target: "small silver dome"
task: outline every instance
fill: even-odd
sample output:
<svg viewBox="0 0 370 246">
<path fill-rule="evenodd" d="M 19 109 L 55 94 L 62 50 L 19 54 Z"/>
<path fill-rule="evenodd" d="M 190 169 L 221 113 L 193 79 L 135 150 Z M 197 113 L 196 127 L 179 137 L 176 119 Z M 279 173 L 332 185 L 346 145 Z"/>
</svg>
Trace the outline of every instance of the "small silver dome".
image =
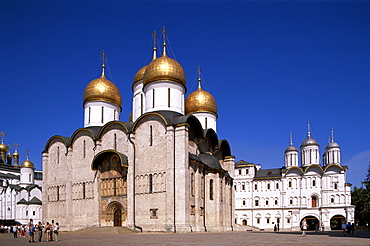
<svg viewBox="0 0 370 246">
<path fill-rule="evenodd" d="M 326 149 L 336 148 L 340 148 L 339 144 L 335 142 L 330 142 L 326 147 Z"/>
<path fill-rule="evenodd" d="M 298 149 L 295 147 L 291 145 L 290 147 L 289 145 L 288 149 L 287 147 L 284 153 L 293 151 L 298 152 Z"/>
<path fill-rule="evenodd" d="M 300 147 L 302 147 L 314 145 L 319 146 L 319 145 L 316 140 L 311 138 L 312 137 L 308 137 L 307 139 L 303 141 Z"/>
</svg>

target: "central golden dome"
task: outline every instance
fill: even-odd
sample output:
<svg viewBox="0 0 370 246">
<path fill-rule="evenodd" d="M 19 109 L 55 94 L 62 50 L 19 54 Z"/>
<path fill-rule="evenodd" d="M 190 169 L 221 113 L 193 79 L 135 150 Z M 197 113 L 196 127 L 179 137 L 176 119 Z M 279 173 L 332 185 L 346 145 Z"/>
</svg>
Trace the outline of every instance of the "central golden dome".
<svg viewBox="0 0 370 246">
<path fill-rule="evenodd" d="M 8 150 L 7 146 L 3 143 L 1 143 L 0 146 L 0 153 L 3 152 L 1 153 L 6 153 Z"/>
<path fill-rule="evenodd" d="M 188 114 L 199 112 L 209 112 L 213 113 L 217 115 L 217 106 L 216 102 L 214 98 L 209 92 L 205 91 L 199 86 L 197 90 L 193 92 L 186 98 L 185 105 L 185 113 Z"/>
<path fill-rule="evenodd" d="M 84 93 L 84 103 L 91 101 L 103 101 L 108 102 L 121 107 L 122 105 L 122 101 L 120 93 L 117 87 L 102 74 L 103 75 L 99 78 L 92 80 L 86 87 Z"/>
<path fill-rule="evenodd" d="M 163 80 L 168 80 L 172 82 L 178 83 L 186 87 L 186 77 L 183 69 L 181 65 L 175 60 L 171 58 L 164 54 L 163 56 L 158 58 L 153 61 L 146 67 L 145 72 L 143 78 L 144 86 L 152 82 Z"/>
</svg>

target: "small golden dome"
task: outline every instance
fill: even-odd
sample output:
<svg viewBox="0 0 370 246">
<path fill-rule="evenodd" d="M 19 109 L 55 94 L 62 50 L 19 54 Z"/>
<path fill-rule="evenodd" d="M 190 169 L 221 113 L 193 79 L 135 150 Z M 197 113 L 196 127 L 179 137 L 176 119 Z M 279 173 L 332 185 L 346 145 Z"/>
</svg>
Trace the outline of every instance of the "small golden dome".
<svg viewBox="0 0 370 246">
<path fill-rule="evenodd" d="M 145 71 L 148 65 L 145 66 L 138 70 L 139 71 L 135 74 L 134 78 L 133 83 L 134 84 L 139 81 L 143 79 Z"/>
<path fill-rule="evenodd" d="M 103 75 L 99 78 L 92 80 L 86 87 L 84 93 L 84 103 L 91 101 L 103 101 L 108 102 L 121 107 L 122 105 L 122 101 L 120 93 L 117 87 L 102 74 Z"/>
<path fill-rule="evenodd" d="M 186 87 L 186 77 L 184 71 L 182 67 L 178 62 L 164 54 L 163 56 L 158 58 L 154 60 L 149 64 L 145 70 L 144 77 L 143 75 L 144 86 L 152 82 L 163 80 L 168 80 L 172 82 L 178 83 Z"/>
<path fill-rule="evenodd" d="M 0 145 L 0 153 L 6 153 L 8 150 L 7 146 L 3 143 L 1 144 Z"/>
<path fill-rule="evenodd" d="M 217 106 L 216 102 L 214 98 L 209 92 L 205 91 L 199 86 L 197 90 L 193 92 L 186 98 L 185 105 L 185 113 L 188 114 L 199 112 L 209 112 L 213 113 L 217 115 Z"/>
<path fill-rule="evenodd" d="M 34 168 L 34 165 L 31 161 L 27 160 L 23 162 L 22 163 L 21 167 Z"/>
<path fill-rule="evenodd" d="M 13 155 L 14 158 L 19 158 L 19 156 L 20 156 L 18 152 L 14 152 Z"/>
</svg>

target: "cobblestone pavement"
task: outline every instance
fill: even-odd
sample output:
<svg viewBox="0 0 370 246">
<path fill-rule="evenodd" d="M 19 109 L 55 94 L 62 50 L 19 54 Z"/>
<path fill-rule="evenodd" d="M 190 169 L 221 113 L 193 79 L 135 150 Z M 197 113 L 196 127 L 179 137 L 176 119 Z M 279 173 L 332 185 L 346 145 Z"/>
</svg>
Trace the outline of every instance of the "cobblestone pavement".
<svg viewBox="0 0 370 246">
<path fill-rule="evenodd" d="M 308 232 L 306 237 L 302 237 L 299 232 L 282 232 L 278 233 L 270 232 L 255 232 L 250 231 L 246 232 L 196 233 L 145 233 L 113 234 L 102 233 L 98 230 L 87 232 L 61 232 L 59 236 L 59 241 L 28 243 L 28 237 L 22 237 L 14 238 L 12 233 L 0 234 L 0 245 L 12 246 L 23 245 L 69 245 L 73 246 L 78 245 L 88 246 L 103 245 L 266 245 L 270 246 L 277 245 L 315 245 L 356 246 L 370 246 L 370 232 L 366 231 L 360 231 L 353 235 L 343 236 L 341 231 L 323 232 Z"/>
</svg>

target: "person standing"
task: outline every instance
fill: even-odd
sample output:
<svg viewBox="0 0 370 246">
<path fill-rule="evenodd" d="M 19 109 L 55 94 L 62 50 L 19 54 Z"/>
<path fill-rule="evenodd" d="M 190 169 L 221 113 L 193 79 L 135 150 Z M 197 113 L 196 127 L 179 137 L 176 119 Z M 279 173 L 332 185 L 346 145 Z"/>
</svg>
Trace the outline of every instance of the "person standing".
<svg viewBox="0 0 370 246">
<path fill-rule="evenodd" d="M 49 242 L 50 240 L 50 232 L 51 228 L 49 227 L 51 227 L 48 221 L 45 226 L 46 240 L 46 242 Z"/>
<path fill-rule="evenodd" d="M 38 236 L 38 242 L 41 242 L 42 240 L 42 236 L 43 226 L 41 222 L 42 221 L 39 221 L 37 226 Z"/>
<path fill-rule="evenodd" d="M 34 239 L 34 233 L 35 229 L 33 223 L 33 219 L 30 219 L 30 222 L 28 224 L 29 238 L 29 242 L 35 242 Z"/>
<path fill-rule="evenodd" d="M 346 236 L 346 231 L 347 225 L 345 221 L 343 221 L 342 224 L 343 235 Z"/>
<path fill-rule="evenodd" d="M 303 219 L 301 226 L 302 232 L 302 236 L 306 236 L 307 224 L 306 219 Z"/>
<path fill-rule="evenodd" d="M 56 224 L 55 223 L 53 231 L 54 233 L 54 237 L 55 241 L 58 241 L 59 228 L 59 224 L 57 221 Z"/>
<path fill-rule="evenodd" d="M 12 228 L 13 234 L 14 234 L 14 238 L 17 238 L 17 230 L 18 230 L 16 225 L 15 224 Z"/>
</svg>

